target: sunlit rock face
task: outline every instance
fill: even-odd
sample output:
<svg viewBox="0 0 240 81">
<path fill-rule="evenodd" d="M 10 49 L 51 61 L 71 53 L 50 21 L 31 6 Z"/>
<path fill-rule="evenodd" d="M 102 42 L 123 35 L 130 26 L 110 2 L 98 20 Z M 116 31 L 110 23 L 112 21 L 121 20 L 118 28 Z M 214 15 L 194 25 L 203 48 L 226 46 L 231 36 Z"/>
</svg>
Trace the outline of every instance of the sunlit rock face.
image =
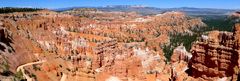
<svg viewBox="0 0 240 81">
<path fill-rule="evenodd" d="M 235 40 L 234 46 L 234 48 L 237 52 L 239 56 L 240 54 L 239 55 L 240 50 L 239 52 L 240 48 L 240 24 L 236 24 L 234 30 L 234 34 L 233 32 L 234 36 L 234 42 Z M 238 56 L 238 67 L 240 67 L 240 58 L 239 60 L 240 57 Z"/>
<path fill-rule="evenodd" d="M 0 60 L 1 65 L 6 65 L 0 69 L 1 74 L 5 71 L 10 72 L 10 75 L 5 77 L 14 78 L 20 81 L 19 77 L 15 78 L 16 69 L 20 66 L 29 63 L 45 60 L 46 62 L 39 64 L 30 65 L 23 68 L 32 79 L 39 81 L 58 81 L 64 79 L 67 81 L 140 81 L 167 81 L 176 79 L 179 80 L 183 80 L 190 77 L 184 72 L 188 69 L 187 64 L 192 55 L 187 52 L 183 46 L 181 46 L 175 49 L 173 57 L 173 63 L 168 64 L 161 48 L 164 44 L 169 44 L 170 40 L 169 34 L 179 33 L 190 34 L 189 29 L 204 26 L 204 23 L 198 18 L 191 18 L 180 12 L 168 12 L 160 15 L 146 16 L 142 16 L 140 17 L 134 13 L 114 12 L 95 12 L 103 16 L 94 17 L 98 19 L 81 17 L 49 11 L 40 11 L 36 12 L 0 14 L 0 49 Z M 22 75 L 17 75 L 21 78 Z"/>
<path fill-rule="evenodd" d="M 171 57 L 171 63 L 179 62 L 182 61 L 189 62 L 189 61 L 192 57 L 191 53 L 187 52 L 184 46 L 181 45 L 181 46 L 176 47 L 173 52 L 173 55 Z"/>
<path fill-rule="evenodd" d="M 195 77 L 201 77 L 205 79 L 208 79 L 212 77 L 220 77 L 220 78 L 233 76 L 236 72 L 235 72 L 234 68 L 238 68 L 239 64 L 238 62 L 239 56 L 239 35 L 238 37 L 239 31 L 239 24 L 237 24 L 233 33 L 229 32 L 227 32 L 213 31 L 209 32 L 208 36 L 202 36 L 202 38 L 198 41 L 194 43 L 192 47 L 191 52 L 193 56 L 189 64 L 190 71 L 190 75 L 194 76 Z"/>
</svg>

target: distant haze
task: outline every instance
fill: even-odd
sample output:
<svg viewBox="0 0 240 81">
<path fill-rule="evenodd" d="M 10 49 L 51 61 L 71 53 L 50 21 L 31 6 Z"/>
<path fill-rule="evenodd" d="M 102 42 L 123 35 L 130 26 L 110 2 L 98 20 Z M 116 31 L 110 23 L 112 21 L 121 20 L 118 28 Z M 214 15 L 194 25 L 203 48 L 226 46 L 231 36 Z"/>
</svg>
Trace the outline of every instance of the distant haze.
<svg viewBox="0 0 240 81">
<path fill-rule="evenodd" d="M 198 8 L 188 7 L 172 8 L 164 8 L 148 7 L 136 5 L 132 6 L 133 5 L 111 5 L 113 6 L 97 7 L 70 7 L 54 9 L 52 10 L 59 11 L 69 11 L 80 8 L 92 8 L 103 11 L 113 11 L 130 12 L 136 12 L 143 15 L 147 15 L 163 13 L 169 11 L 177 11 L 184 12 L 189 15 L 228 15 L 234 12 L 239 10 L 229 9 L 222 9 L 206 8 Z"/>
<path fill-rule="evenodd" d="M 0 3 L 0 7 L 25 7 L 44 8 L 48 8 L 52 9 L 70 7 L 84 7 L 88 6 L 95 7 L 101 7 L 109 5 L 139 5 L 136 7 L 145 6 L 161 8 L 173 8 L 186 7 L 205 8 L 211 8 L 230 9 L 240 9 L 240 4 L 239 6 L 240 0 L 1 0 Z"/>
</svg>

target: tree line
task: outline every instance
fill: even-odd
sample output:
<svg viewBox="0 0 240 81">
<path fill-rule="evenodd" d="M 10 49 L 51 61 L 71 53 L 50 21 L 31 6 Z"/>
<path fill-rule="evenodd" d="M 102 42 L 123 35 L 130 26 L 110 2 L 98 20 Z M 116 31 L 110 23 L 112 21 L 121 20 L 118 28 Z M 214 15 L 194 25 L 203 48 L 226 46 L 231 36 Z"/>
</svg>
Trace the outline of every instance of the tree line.
<svg viewBox="0 0 240 81">
<path fill-rule="evenodd" d="M 3 7 L 1 8 L 0 9 L 0 15 L 2 13 L 6 13 L 19 12 L 30 12 L 39 10 L 43 10 L 44 9 L 36 8 L 21 8 L 7 7 Z"/>
</svg>

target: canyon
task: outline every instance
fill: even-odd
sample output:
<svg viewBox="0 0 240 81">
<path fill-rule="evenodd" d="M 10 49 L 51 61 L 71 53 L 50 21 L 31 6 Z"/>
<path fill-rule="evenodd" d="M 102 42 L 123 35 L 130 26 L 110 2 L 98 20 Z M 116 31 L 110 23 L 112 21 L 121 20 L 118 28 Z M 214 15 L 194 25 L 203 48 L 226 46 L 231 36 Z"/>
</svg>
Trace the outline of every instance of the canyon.
<svg viewBox="0 0 240 81">
<path fill-rule="evenodd" d="M 183 12 L 172 11 L 154 15 L 143 15 L 133 12 L 109 12 L 90 9 L 75 9 L 77 10 L 62 12 L 56 12 L 48 10 L 41 10 L 33 12 L 17 12 L 4 14 L 0 14 L 0 80 L 5 81 L 18 81 L 22 80 L 33 81 L 113 81 L 182 81 L 227 80 L 235 81 L 239 80 L 239 66 L 240 61 L 239 57 L 240 43 L 240 24 L 235 24 L 233 32 L 219 31 L 210 31 L 202 35 L 193 43 L 189 52 L 182 44 L 174 48 L 171 58 L 165 58 L 166 54 L 163 50 L 165 46 L 171 46 L 171 35 L 194 35 L 196 30 L 206 27 L 206 25 L 201 18 L 188 16 Z"/>
</svg>

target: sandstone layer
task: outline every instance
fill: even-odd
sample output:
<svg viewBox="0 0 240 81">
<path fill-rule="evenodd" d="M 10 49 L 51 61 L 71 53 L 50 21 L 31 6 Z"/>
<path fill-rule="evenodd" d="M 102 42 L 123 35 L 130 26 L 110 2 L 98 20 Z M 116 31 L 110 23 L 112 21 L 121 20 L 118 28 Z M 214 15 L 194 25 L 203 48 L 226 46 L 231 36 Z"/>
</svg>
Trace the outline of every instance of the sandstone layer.
<svg viewBox="0 0 240 81">
<path fill-rule="evenodd" d="M 236 24 L 233 34 L 232 32 L 226 32 L 212 31 L 207 35 L 202 35 L 201 39 L 193 44 L 191 51 L 191 52 L 193 56 L 190 63 L 189 62 L 190 69 L 189 74 L 193 76 L 194 77 L 200 77 L 209 80 L 215 77 L 221 78 L 226 77 L 232 77 L 237 75 L 238 74 L 239 62 L 239 30 L 239 24 Z"/>
<path fill-rule="evenodd" d="M 191 53 L 187 52 L 184 46 L 180 46 L 175 49 L 170 63 L 167 62 L 163 52 L 161 46 L 169 44 L 170 40 L 169 34 L 192 34 L 192 29 L 200 28 L 206 25 L 198 18 L 193 18 L 188 16 L 181 12 L 168 12 L 161 14 L 149 16 L 140 16 L 135 13 L 115 12 L 108 12 L 87 10 L 87 13 L 84 12 L 80 18 L 78 14 L 64 13 L 59 13 L 47 10 L 42 10 L 44 11 L 18 13 L 0 14 L 0 57 L 0 61 L 1 65 L 0 72 L 1 73 L 0 80 L 19 80 L 30 79 L 36 81 L 103 81 L 177 81 L 207 80 L 211 77 L 219 77 L 219 78 L 232 76 L 236 73 L 233 68 L 238 65 L 239 33 L 239 28 L 237 24 L 234 33 L 226 32 L 210 32 L 208 36 L 203 36 L 208 39 L 203 39 L 193 45 Z M 22 72 L 16 70 L 20 68 Z M 77 9 L 75 13 L 79 13 Z"/>
</svg>

